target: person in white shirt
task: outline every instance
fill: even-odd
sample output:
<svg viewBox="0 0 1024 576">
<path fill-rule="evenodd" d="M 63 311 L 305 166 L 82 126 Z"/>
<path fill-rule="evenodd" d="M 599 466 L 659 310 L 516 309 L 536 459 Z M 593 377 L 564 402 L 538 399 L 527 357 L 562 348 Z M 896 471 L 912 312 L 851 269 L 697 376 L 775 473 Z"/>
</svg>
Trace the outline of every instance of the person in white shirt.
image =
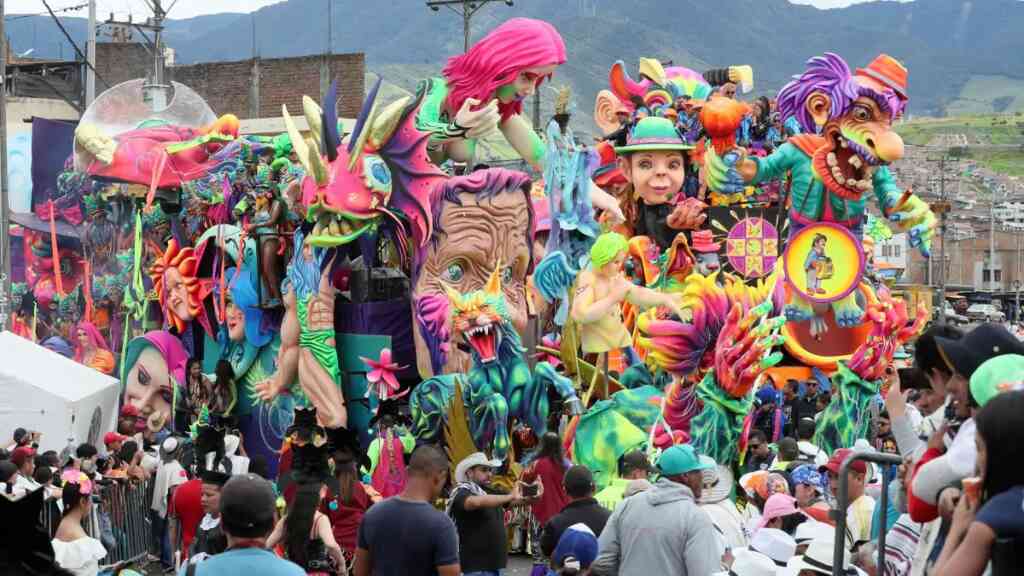
<svg viewBox="0 0 1024 576">
<path fill-rule="evenodd" d="M 815 445 L 812 440 L 815 432 L 815 420 L 810 417 L 802 417 L 797 424 L 799 460 L 805 461 L 811 463 L 819 467 L 825 465 L 828 460 L 828 454 Z"/>
<path fill-rule="evenodd" d="M 153 498 L 151 504 L 152 534 L 158 545 L 161 564 L 165 570 L 172 568 L 172 547 L 169 541 L 166 521 L 168 501 L 175 488 L 188 480 L 186 472 L 177 459 L 180 444 L 178 439 L 172 436 L 165 439 L 160 447 L 161 462 L 157 468 L 155 476 Z"/>
<path fill-rule="evenodd" d="M 18 467 L 18 472 L 13 481 L 13 491 L 20 494 L 31 492 L 41 487 L 33 478 L 35 467 L 35 451 L 31 448 L 27 446 L 21 446 L 14 450 L 10 458 L 11 462 Z"/>
</svg>

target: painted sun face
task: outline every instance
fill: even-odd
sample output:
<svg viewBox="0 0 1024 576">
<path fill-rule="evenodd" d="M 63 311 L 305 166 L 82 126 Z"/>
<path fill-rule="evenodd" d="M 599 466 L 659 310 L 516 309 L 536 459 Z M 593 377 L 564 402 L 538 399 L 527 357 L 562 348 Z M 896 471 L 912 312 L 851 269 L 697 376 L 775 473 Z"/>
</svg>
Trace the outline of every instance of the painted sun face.
<svg viewBox="0 0 1024 576">
<path fill-rule="evenodd" d="M 550 66 L 534 67 L 528 68 L 519 72 L 512 83 L 504 85 L 499 88 L 496 95 L 501 103 L 506 104 L 532 96 L 543 79 L 551 75 L 557 67 L 557 65 L 548 65 Z"/>
<path fill-rule="evenodd" d="M 685 166 L 682 153 L 677 151 L 654 151 L 650 152 L 638 152 L 623 161 L 621 165 L 628 179 L 632 182 L 636 195 L 643 199 L 647 205 L 658 205 L 667 203 L 681 190 L 685 175 Z"/>
<path fill-rule="evenodd" d="M 166 295 L 166 305 L 168 310 L 184 322 L 189 322 L 195 318 L 189 309 L 189 297 L 188 290 L 183 277 L 177 269 L 169 267 L 164 271 L 164 287 Z"/>
<path fill-rule="evenodd" d="M 129 368 L 124 393 L 124 403 L 135 406 L 139 411 L 141 416 L 136 422 L 136 429 L 144 430 L 148 422 L 163 422 L 164 426 L 170 424 L 172 416 L 173 386 L 174 382 L 169 373 L 167 362 L 156 348 L 148 346 L 139 355 L 138 360 Z"/>
</svg>

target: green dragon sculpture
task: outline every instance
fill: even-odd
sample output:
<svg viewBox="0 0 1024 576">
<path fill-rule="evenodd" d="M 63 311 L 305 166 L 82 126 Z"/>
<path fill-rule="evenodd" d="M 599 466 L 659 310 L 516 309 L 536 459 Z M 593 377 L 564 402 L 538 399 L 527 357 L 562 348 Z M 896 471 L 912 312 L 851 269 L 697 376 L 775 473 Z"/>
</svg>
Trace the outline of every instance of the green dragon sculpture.
<svg viewBox="0 0 1024 576">
<path fill-rule="evenodd" d="M 414 423 L 412 432 L 423 442 L 439 442 L 442 437 L 443 422 L 457 383 L 460 384 L 470 431 L 477 446 L 491 448 L 492 457 L 505 459 L 510 447 L 510 421 L 514 419 L 528 426 L 539 436 L 546 431 L 549 411 L 548 390 L 553 387 L 564 403 L 575 413 L 581 412 L 581 405 L 571 381 L 558 373 L 547 361 L 538 363 L 532 372 L 525 358 L 521 339 L 511 323 L 512 318 L 501 290 L 500 265 L 495 268 L 484 288 L 464 295 L 445 287 L 452 309 L 451 314 L 454 331 L 462 335 L 472 351 L 473 365 L 467 373 L 438 375 L 422 382 L 410 395 L 410 406 Z"/>
</svg>

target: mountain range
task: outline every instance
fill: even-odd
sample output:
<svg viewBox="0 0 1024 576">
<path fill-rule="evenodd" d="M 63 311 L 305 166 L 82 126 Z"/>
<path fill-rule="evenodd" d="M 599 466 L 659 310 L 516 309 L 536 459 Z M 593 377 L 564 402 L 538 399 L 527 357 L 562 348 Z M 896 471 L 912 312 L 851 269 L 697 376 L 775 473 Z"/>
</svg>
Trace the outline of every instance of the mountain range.
<svg viewBox="0 0 1024 576">
<path fill-rule="evenodd" d="M 607 86 L 608 67 L 620 58 L 633 71 L 640 56 L 655 57 L 699 70 L 735 64 L 751 64 L 755 71 L 755 93 L 773 94 L 791 75 L 801 72 L 806 59 L 830 50 L 843 56 L 852 67 L 863 66 L 882 51 L 902 60 L 910 71 L 910 113 L 917 115 L 1024 110 L 1024 2 L 1017 0 L 916 0 L 912 2 L 868 2 L 841 9 L 822 10 L 781 0 L 516 0 L 512 8 L 499 1 L 480 8 L 471 24 L 476 39 L 508 17 L 525 16 L 548 20 L 564 35 L 569 61 L 557 71 L 555 83 L 572 85 L 580 113 L 590 113 L 595 92 Z M 333 0 L 329 47 L 336 52 L 366 52 L 368 71 L 382 73 L 387 81 L 408 91 L 425 75 L 437 74 L 446 57 L 462 51 L 462 19 L 447 10 L 431 11 L 422 0 Z M 165 42 L 174 49 L 177 63 L 246 59 L 253 56 L 276 57 L 322 53 L 328 46 L 327 0 L 288 0 L 248 14 L 219 14 L 166 22 Z M 73 51 L 48 16 L 8 16 L 7 32 L 15 52 L 33 49 L 33 57 L 73 57 Z M 87 26 L 82 18 L 61 18 L 69 34 L 81 44 Z"/>
</svg>

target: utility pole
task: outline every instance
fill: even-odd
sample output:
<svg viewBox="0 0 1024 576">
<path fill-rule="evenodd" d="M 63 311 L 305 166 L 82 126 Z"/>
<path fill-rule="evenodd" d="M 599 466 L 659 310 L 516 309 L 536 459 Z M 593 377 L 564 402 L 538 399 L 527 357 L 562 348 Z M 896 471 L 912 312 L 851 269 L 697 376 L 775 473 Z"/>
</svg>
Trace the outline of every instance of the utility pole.
<svg viewBox="0 0 1024 576">
<path fill-rule="evenodd" d="M 931 204 L 932 212 L 939 214 L 940 218 L 940 274 L 939 278 L 938 319 L 939 323 L 945 323 L 946 287 L 947 283 L 946 260 L 947 222 L 947 214 L 951 207 L 945 193 L 945 167 L 948 155 L 944 153 L 939 159 L 939 176 L 940 180 L 939 201 Z M 929 270 L 928 281 L 930 286 L 932 281 L 931 260 L 929 256 Z"/>
<path fill-rule="evenodd" d="M 471 19 L 481 8 L 493 2 L 503 2 L 510 7 L 514 6 L 514 0 L 426 0 L 426 5 L 432 10 L 436 12 L 443 6 L 451 10 L 462 17 L 463 21 L 464 47 L 464 51 L 468 52 L 471 42 Z"/>
<path fill-rule="evenodd" d="M 6 69 L 8 48 L 4 23 L 5 17 L 5 0 L 0 0 L 0 231 L 3 235 L 0 239 L 0 303 L 0 330 L 6 330 L 9 325 L 9 310 L 11 290 L 11 263 L 9 226 L 10 208 L 7 171 L 7 140 L 6 95 L 7 88 Z"/>
<path fill-rule="evenodd" d="M 333 0 L 327 0 L 327 8 L 328 16 L 327 23 L 328 29 L 326 54 L 333 54 Z"/>
<path fill-rule="evenodd" d="M 96 95 L 95 76 L 96 52 L 96 0 L 89 0 L 88 9 L 87 48 L 86 46 L 88 64 L 86 67 L 86 92 L 85 107 L 88 107 L 94 100 Z"/>
<path fill-rule="evenodd" d="M 130 21 L 126 22 L 115 21 L 112 16 L 105 24 L 133 28 L 140 32 L 149 46 L 154 59 L 154 65 L 152 75 L 149 82 L 143 86 L 144 99 L 149 103 L 152 110 L 161 110 L 167 107 L 167 99 L 170 87 L 165 81 L 165 52 L 162 43 L 162 36 L 163 24 L 169 10 L 178 2 L 174 0 L 166 10 L 163 5 L 163 0 L 144 0 L 153 13 L 146 23 L 141 24 Z M 152 40 L 145 34 L 146 30 L 152 31 L 154 35 Z"/>
</svg>

